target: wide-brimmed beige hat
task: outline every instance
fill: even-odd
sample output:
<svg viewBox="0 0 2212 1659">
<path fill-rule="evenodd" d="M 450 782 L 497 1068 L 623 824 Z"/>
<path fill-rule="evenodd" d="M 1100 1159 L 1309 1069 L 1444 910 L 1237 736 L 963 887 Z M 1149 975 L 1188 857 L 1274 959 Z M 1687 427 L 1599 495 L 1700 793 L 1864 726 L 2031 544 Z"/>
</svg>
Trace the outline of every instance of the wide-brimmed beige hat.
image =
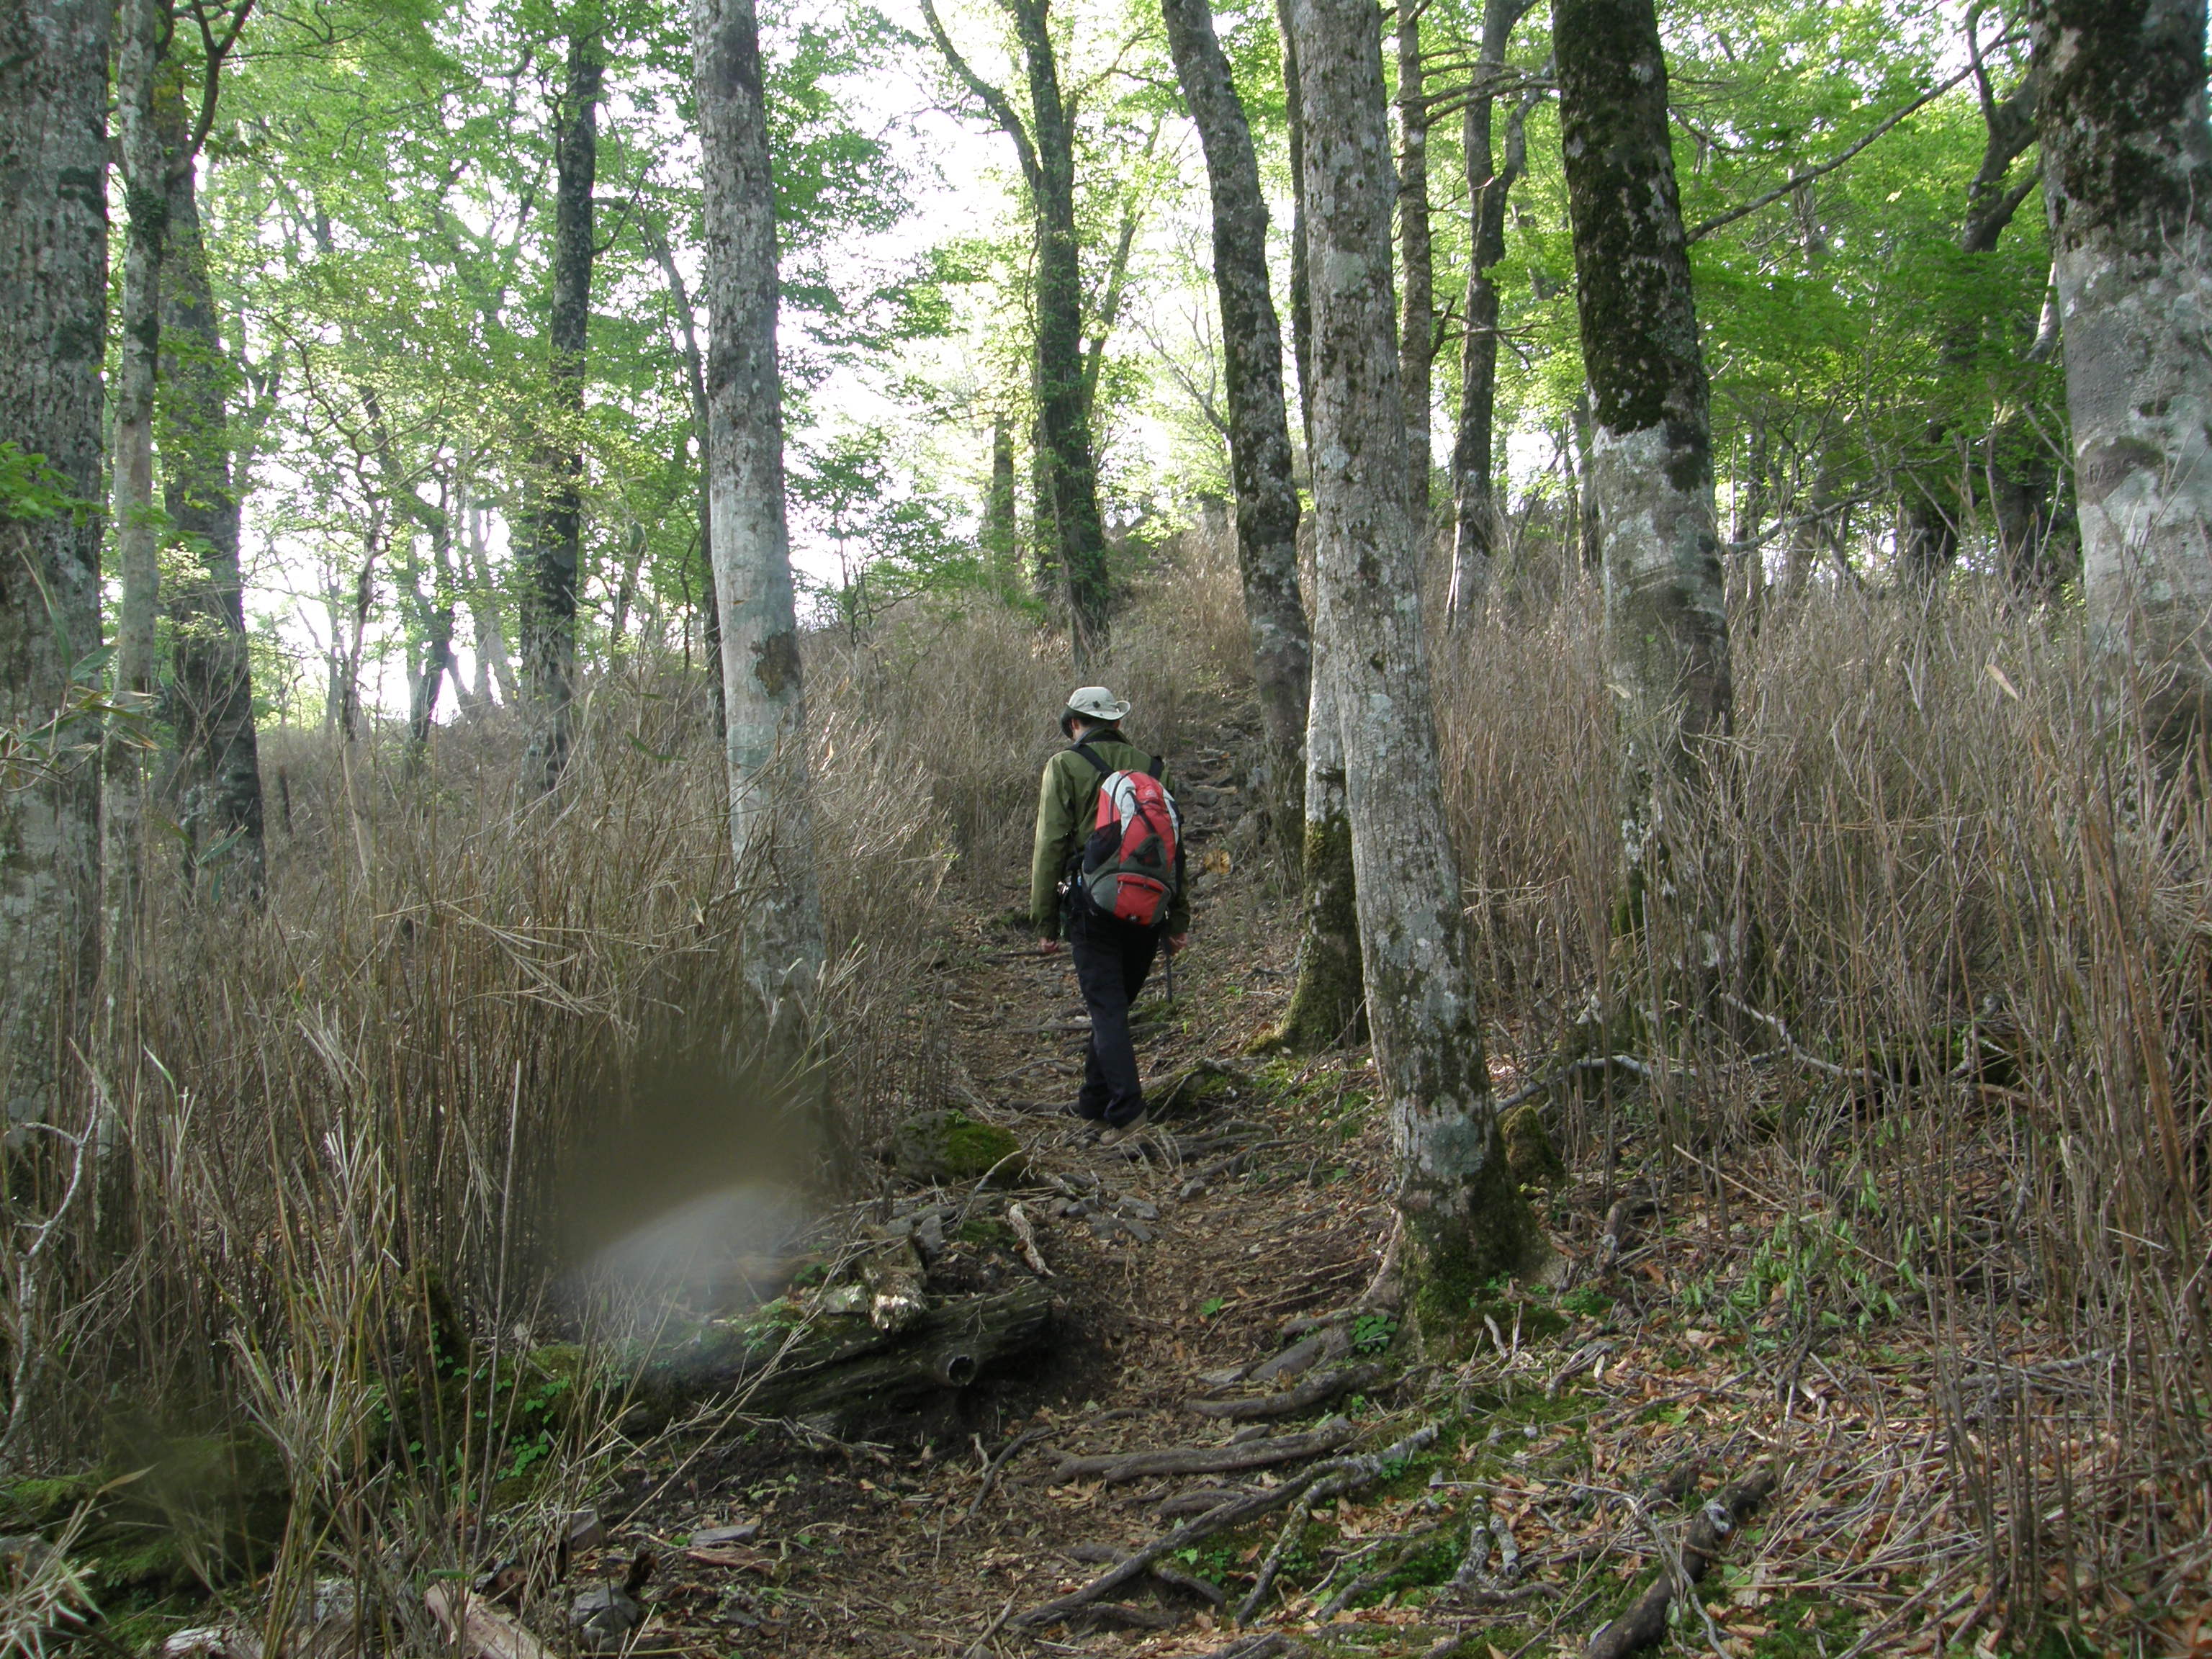
<svg viewBox="0 0 2212 1659">
<path fill-rule="evenodd" d="M 1102 686 L 1086 686 L 1077 689 L 1068 697 L 1063 716 L 1076 715 L 1085 719 L 1110 724 L 1118 721 L 1127 714 L 1132 706 L 1128 702 L 1116 698 L 1109 688 Z"/>
</svg>

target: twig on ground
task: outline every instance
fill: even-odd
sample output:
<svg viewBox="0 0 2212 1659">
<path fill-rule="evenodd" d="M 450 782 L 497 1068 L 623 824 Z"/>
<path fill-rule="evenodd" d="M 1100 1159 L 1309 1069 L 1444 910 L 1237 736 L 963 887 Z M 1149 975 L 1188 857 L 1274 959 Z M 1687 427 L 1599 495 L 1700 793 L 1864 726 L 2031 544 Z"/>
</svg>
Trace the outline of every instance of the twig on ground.
<svg viewBox="0 0 2212 1659">
<path fill-rule="evenodd" d="M 1011 1459 L 1027 1446 L 1045 1437 L 1052 1431 L 1049 1427 L 1039 1427 L 1027 1431 L 1018 1436 L 994 1459 L 988 1461 L 976 1493 L 961 1518 L 963 1522 L 975 1515 Z"/>
<path fill-rule="evenodd" d="M 1011 1596 L 996 1616 L 977 1638 L 966 1651 L 964 1659 L 981 1659 L 991 1638 L 1006 1623 L 1018 1596 Z"/>
</svg>

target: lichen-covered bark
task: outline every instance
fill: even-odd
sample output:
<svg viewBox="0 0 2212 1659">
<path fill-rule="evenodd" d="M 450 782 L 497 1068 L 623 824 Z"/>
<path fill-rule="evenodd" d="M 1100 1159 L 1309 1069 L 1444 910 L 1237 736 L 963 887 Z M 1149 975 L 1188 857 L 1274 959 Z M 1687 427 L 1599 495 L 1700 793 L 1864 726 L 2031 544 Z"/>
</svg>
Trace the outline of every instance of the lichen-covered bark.
<svg viewBox="0 0 2212 1659">
<path fill-rule="evenodd" d="M 1499 292 L 1492 270 L 1504 259 L 1505 214 L 1510 191 L 1526 169 L 1525 125 L 1534 96 L 1524 94 L 1509 116 L 1503 161 L 1493 152 L 1494 79 L 1501 73 L 1511 32 L 1534 0 L 1486 0 L 1474 74 L 1476 83 L 1462 114 L 1462 141 L 1473 236 L 1465 305 L 1466 324 L 1461 364 L 1461 400 L 1451 462 L 1455 532 L 1447 612 L 1456 618 L 1470 613 L 1488 580 L 1495 525 L 1492 487 L 1494 414 Z"/>
<path fill-rule="evenodd" d="M 736 878 L 744 907 L 744 969 L 750 986 L 776 1025 L 822 969 L 824 951 L 805 741 L 805 710 L 786 519 L 780 377 L 776 353 L 778 285 L 774 208 L 757 25 L 753 0 L 694 0 L 691 25 L 702 168 L 705 294 L 712 331 L 707 367 L 708 489 L 712 495 Z"/>
<path fill-rule="evenodd" d="M 525 777 L 534 787 L 550 791 L 560 780 L 570 749 L 576 656 L 575 625 L 581 551 L 582 421 L 594 258 L 594 191 L 596 177 L 596 117 L 604 72 L 603 45 L 595 29 L 583 29 L 569 36 L 564 88 L 555 113 L 556 216 L 548 336 L 550 400 L 554 429 L 540 462 L 539 502 L 531 516 L 530 536 L 522 562 L 520 617 L 523 678 L 529 690 L 530 735 L 525 762 Z"/>
<path fill-rule="evenodd" d="M 1177 76 L 1205 149 L 1211 190 L 1215 285 L 1219 306 L 1241 575 L 1255 677 L 1269 751 L 1267 795 L 1276 835 L 1296 848 L 1311 670 L 1311 644 L 1297 577 L 1298 499 L 1293 480 L 1282 374 L 1282 343 L 1266 260 L 1267 216 L 1245 112 L 1213 27 L 1209 0 L 1161 0 Z"/>
<path fill-rule="evenodd" d="M 179 750 L 173 780 L 179 823 L 188 840 L 196 868 L 221 846 L 220 871 L 234 890 L 254 896 L 262 888 L 265 862 L 263 798 L 240 563 L 241 511 L 234 484 L 229 401 L 235 374 L 217 328 L 191 166 L 175 168 L 168 188 L 168 247 L 162 291 L 165 487 L 167 517 L 186 542 L 191 560 L 167 596 L 173 638 L 170 714 Z"/>
<path fill-rule="evenodd" d="M 156 79 L 161 71 L 162 18 L 159 0 L 125 0 L 120 8 L 117 78 L 118 150 L 128 211 L 119 307 L 119 338 L 112 417 L 112 515 L 118 591 L 111 680 L 118 705 L 150 710 L 153 689 L 160 530 L 154 491 L 154 424 L 161 325 L 161 284 L 167 234 L 168 157 L 155 117 Z M 139 906 L 145 782 L 135 720 L 113 720 L 103 757 L 101 889 L 110 973 L 118 972 L 131 959 Z"/>
<path fill-rule="evenodd" d="M 1399 234 L 1402 277 L 1399 350 L 1407 439 L 1408 508 L 1417 546 L 1425 543 L 1430 511 L 1434 307 L 1433 240 L 1429 199 L 1428 137 L 1431 125 L 1425 96 L 1425 78 L 1420 29 L 1425 0 L 1400 0 L 1396 11 L 1397 99 L 1401 147 L 1397 182 Z"/>
<path fill-rule="evenodd" d="M 1312 1052 L 1363 1039 L 1366 1030 L 1352 835 L 1346 797 L 1340 703 L 1328 652 L 1316 651 L 1312 687 L 1304 811 L 1302 929 L 1293 995 L 1273 1042 L 1297 1052 Z"/>
<path fill-rule="evenodd" d="M 1610 673 L 1620 705 L 1633 800 L 1648 778 L 1686 769 L 1697 737 L 1726 733 L 1733 714 L 1729 653 L 1713 490 L 1708 396 L 1669 140 L 1666 75 L 1652 0 L 1557 0 L 1553 21 L 1563 141 L 1575 252 L 1580 336 L 1593 409 L 1584 509 L 1595 514 L 1601 552 Z M 1631 854 L 1638 852 L 1640 831 L 1630 830 Z"/>
<path fill-rule="evenodd" d="M 101 374 L 107 290 L 106 107 L 112 9 L 101 0 L 30 0 L 13 9 L 0 72 L 0 440 L 44 458 L 58 489 L 86 502 L 101 494 Z M 97 959 L 98 780 L 96 768 L 80 755 L 62 753 L 55 764 L 0 789 L 0 1095 L 9 1124 L 54 1118 Z M 73 667 L 100 647 L 98 515 L 41 511 L 0 494 L 0 728 L 35 732 L 65 708 Z M 96 735 L 74 727 L 53 734 L 68 745 Z"/>
<path fill-rule="evenodd" d="M 2038 0 L 2029 9 L 2035 52 L 2044 78 L 2039 119 L 2072 428 L 2086 600 L 2095 635 L 2128 673 L 2153 731 L 2176 744 L 2201 732 L 2212 702 L 2212 141 L 2206 114 L 2206 8 L 2199 0 Z"/>
<path fill-rule="evenodd" d="M 1315 327 L 1314 470 L 1320 575 L 1319 629 L 1342 731 L 1367 1007 L 1393 1130 L 1400 1207 L 1419 1276 L 1439 1283 L 1522 1265 L 1532 1240 L 1529 1220 L 1504 1166 L 1469 962 L 1455 860 L 1446 825 L 1428 678 L 1422 647 L 1419 570 L 1406 495 L 1407 451 L 1391 300 L 1389 224 L 1394 180 L 1382 74 L 1379 12 L 1368 0 L 1291 0 L 1306 122 L 1304 157 Z"/>
<path fill-rule="evenodd" d="M 1301 435 L 1311 447 L 1311 319 L 1307 248 L 1304 160 L 1304 122 L 1297 54 L 1291 20 L 1290 0 L 1276 0 L 1276 13 L 1281 41 L 1286 100 L 1285 134 L 1288 161 L 1291 176 L 1291 292 L 1293 354 L 1299 395 Z"/>
</svg>

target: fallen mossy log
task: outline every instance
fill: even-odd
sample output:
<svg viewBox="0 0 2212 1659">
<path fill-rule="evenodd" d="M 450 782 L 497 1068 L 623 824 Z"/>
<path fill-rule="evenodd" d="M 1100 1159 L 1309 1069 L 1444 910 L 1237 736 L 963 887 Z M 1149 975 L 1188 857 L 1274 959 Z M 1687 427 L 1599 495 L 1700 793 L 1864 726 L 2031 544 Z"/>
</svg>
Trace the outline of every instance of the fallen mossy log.
<svg viewBox="0 0 2212 1659">
<path fill-rule="evenodd" d="M 760 1415 L 850 1422 L 908 1407 L 933 1395 L 965 1387 L 998 1364 L 1041 1345 L 1054 1309 L 1048 1288 L 1025 1281 L 1000 1292 L 939 1302 L 896 1330 L 884 1330 L 862 1316 L 824 1316 L 793 1327 L 769 1322 L 715 1329 L 681 1350 L 651 1360 L 637 1380 L 624 1425 L 635 1433 L 663 1426 L 696 1402 L 714 1396 L 735 1396 L 747 1411 Z"/>
</svg>

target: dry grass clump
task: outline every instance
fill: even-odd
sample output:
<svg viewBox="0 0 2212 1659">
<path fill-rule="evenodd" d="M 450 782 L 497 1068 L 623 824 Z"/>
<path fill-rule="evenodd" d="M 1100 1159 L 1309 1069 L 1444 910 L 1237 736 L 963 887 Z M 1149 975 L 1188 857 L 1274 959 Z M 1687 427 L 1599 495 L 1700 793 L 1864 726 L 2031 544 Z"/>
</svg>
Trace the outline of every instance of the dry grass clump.
<svg viewBox="0 0 2212 1659">
<path fill-rule="evenodd" d="M 528 1474 L 538 1508 L 575 1496 L 605 1448 L 599 1426 L 560 1403 L 586 1391 L 587 1357 L 525 1358 L 596 1322 L 577 1266 L 578 1147 L 623 1142 L 629 1120 L 689 1111 L 697 1120 L 667 1173 L 672 1197 L 690 1197 L 715 1150 L 802 1187 L 856 1177 L 860 1151 L 915 1087 L 932 1044 L 915 980 L 951 834 L 890 755 L 834 702 L 817 722 L 816 784 L 832 965 L 817 1014 L 837 1112 L 826 1138 L 751 1077 L 721 766 L 698 684 L 635 661 L 594 686 L 569 775 L 556 796 L 531 799 L 515 786 L 520 732 L 502 714 L 443 730 L 419 764 L 392 730 L 347 744 L 325 731 L 267 732 L 271 883 L 259 910 L 219 890 L 220 874 L 155 860 L 134 972 L 118 980 L 100 1053 L 130 1057 L 96 1075 L 94 1133 L 51 1147 L 45 1195 L 17 1209 L 54 1219 L 33 1295 L 12 1297 L 5 1363 L 20 1391 L 6 1448 L 19 1463 L 145 1462 L 210 1494 L 162 1505 L 176 1567 L 214 1579 L 276 1550 L 278 1602 L 332 1564 L 369 1583 L 422 1565 L 470 1565 L 489 1547 L 488 1493 Z"/>
<path fill-rule="evenodd" d="M 1618 794 L 1595 595 L 1577 591 L 1517 615 L 1496 610 L 1442 646 L 1437 679 L 1447 773 L 1477 931 L 1504 1019 L 1530 1076 L 1600 1045 L 1643 1056 L 1638 1111 L 1614 1110 L 1613 1092 L 1565 1091 L 1565 1127 L 1655 1183 L 1697 1182 L 1725 1218 L 1731 1202 L 1795 1209 L 1808 1249 L 1805 1345 L 1860 1328 L 1910 1346 L 1944 1411 L 1952 1525 L 1977 1534 L 2015 1630 L 2054 1610 L 2095 1622 L 2158 1607 L 2212 1569 L 2203 1492 L 2212 1489 L 2212 1320 L 2204 1283 L 2212 1158 L 2212 832 L 2200 770 L 2162 771 L 2100 693 L 2072 612 L 2019 611 L 1967 587 L 1929 602 L 1825 587 L 1736 622 L 1737 732 L 1712 758 L 1705 788 L 1668 793 L 1668 865 L 1650 888 L 1643 928 L 1617 908 Z M 1749 1332 L 1773 1289 L 1750 1267 L 1714 1293 Z"/>
</svg>

